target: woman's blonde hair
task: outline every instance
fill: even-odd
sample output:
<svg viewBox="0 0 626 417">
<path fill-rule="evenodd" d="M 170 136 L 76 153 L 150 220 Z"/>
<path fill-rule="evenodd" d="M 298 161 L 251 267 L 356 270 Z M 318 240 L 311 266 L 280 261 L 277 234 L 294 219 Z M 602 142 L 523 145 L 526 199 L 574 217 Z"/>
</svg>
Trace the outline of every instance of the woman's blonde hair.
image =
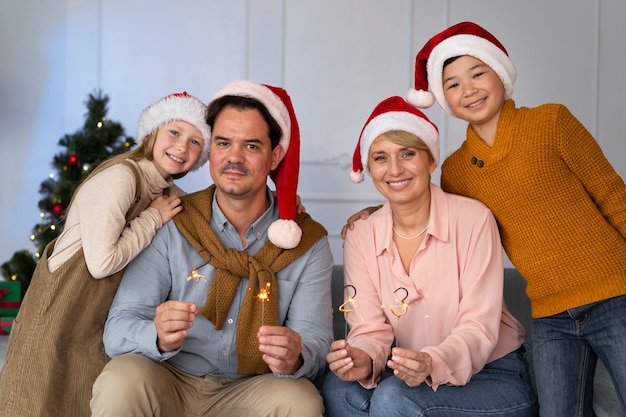
<svg viewBox="0 0 626 417">
<path fill-rule="evenodd" d="M 405 131 L 399 130 L 390 130 L 392 131 L 385 132 L 384 136 L 394 143 L 401 146 L 409 147 L 418 149 L 427 153 L 430 163 L 435 162 L 431 151 L 424 141 L 415 135 Z"/>
</svg>

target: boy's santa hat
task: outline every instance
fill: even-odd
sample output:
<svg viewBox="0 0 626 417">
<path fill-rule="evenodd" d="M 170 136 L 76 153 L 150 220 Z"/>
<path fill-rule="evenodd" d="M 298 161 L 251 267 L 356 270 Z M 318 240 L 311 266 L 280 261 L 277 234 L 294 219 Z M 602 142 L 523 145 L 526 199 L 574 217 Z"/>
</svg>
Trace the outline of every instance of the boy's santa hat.
<svg viewBox="0 0 626 417">
<path fill-rule="evenodd" d="M 171 94 L 153 103 L 143 110 L 139 119 L 136 136 L 137 143 L 141 143 L 147 136 L 166 124 L 176 120 L 182 120 L 195 126 L 201 133 L 204 141 L 201 156 L 191 170 L 194 171 L 201 167 L 207 160 L 209 150 L 211 133 L 205 117 L 206 109 L 206 105 L 199 99 L 189 94 L 186 92 Z"/>
<path fill-rule="evenodd" d="M 211 101 L 224 96 L 236 96 L 249 97 L 257 100 L 263 104 L 281 128 L 282 133 L 280 142 L 285 152 L 282 159 L 270 175 L 276 187 L 276 195 L 280 219 L 271 224 L 268 231 L 268 238 L 276 246 L 285 249 L 295 248 L 299 243 L 303 232 L 295 221 L 297 205 L 297 189 L 299 172 L 300 134 L 296 116 L 291 100 L 287 92 L 283 88 L 256 83 L 246 80 L 238 80 L 227 84 L 215 94 Z"/>
<path fill-rule="evenodd" d="M 382 101 L 375 108 L 363 128 L 353 156 L 353 168 L 349 179 L 356 184 L 364 180 L 363 170 L 369 173 L 368 159 L 370 146 L 376 138 L 385 133 L 392 131 L 403 131 L 414 135 L 421 139 L 428 147 L 433 157 L 435 166 L 440 162 L 440 147 L 438 129 L 423 113 L 398 96 L 393 96 Z"/>
<path fill-rule="evenodd" d="M 417 54 L 415 66 L 415 87 L 409 90 L 407 97 L 408 102 L 419 108 L 430 108 L 436 99 L 439 104 L 448 114 L 453 114 L 446 102 L 442 84 L 443 64 L 447 59 L 464 55 L 468 55 L 479 59 L 489 66 L 500 78 L 504 86 L 506 99 L 511 98 L 516 77 L 516 70 L 503 45 L 489 32 L 475 23 L 469 22 L 462 22 L 448 28 L 431 38 Z"/>
</svg>

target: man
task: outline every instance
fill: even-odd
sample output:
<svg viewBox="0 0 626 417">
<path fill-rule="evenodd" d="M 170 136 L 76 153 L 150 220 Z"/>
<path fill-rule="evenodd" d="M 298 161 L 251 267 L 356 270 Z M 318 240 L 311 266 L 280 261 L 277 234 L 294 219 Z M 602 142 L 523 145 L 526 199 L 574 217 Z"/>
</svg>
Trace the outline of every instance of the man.
<svg viewBox="0 0 626 417">
<path fill-rule="evenodd" d="M 91 407 L 94 416 L 323 416 L 323 402 L 312 381 L 323 374 L 326 356 L 332 339 L 332 315 L 330 283 L 333 260 L 324 228 L 305 214 L 295 214 L 299 161 L 299 130 L 289 96 L 283 89 L 244 81 L 233 81 L 219 90 L 208 106 L 207 121 L 212 130 L 209 157 L 210 173 L 215 185 L 183 198 L 183 211 L 162 228 L 151 243 L 127 268 L 110 310 L 103 341 L 111 358 L 94 385 Z M 276 185 L 276 198 L 267 186 L 268 174 Z"/>
</svg>

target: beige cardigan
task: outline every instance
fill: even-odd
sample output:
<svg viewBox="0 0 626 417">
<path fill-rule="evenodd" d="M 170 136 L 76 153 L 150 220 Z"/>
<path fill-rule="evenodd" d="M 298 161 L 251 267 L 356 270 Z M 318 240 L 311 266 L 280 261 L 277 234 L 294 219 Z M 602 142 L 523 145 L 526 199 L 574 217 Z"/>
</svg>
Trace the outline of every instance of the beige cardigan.
<svg viewBox="0 0 626 417">
<path fill-rule="evenodd" d="M 66 261 L 82 247 L 89 272 L 95 278 L 104 278 L 121 270 L 142 250 L 147 247 L 162 224 L 161 218 L 157 209 L 148 207 L 125 228 L 125 215 L 134 202 L 135 192 L 135 177 L 131 169 L 123 164 L 117 164 L 97 174 L 82 185 L 77 193 L 66 217 L 64 230 L 57 240 L 54 250 L 48 260 L 50 271 L 54 272 Z M 165 180 L 152 162 L 144 159 L 137 162 L 131 161 L 137 165 L 143 178 L 142 197 L 151 201 L 162 194 L 164 189 L 171 187 L 177 195 L 185 194 L 177 187 L 173 186 L 172 180 Z"/>
</svg>

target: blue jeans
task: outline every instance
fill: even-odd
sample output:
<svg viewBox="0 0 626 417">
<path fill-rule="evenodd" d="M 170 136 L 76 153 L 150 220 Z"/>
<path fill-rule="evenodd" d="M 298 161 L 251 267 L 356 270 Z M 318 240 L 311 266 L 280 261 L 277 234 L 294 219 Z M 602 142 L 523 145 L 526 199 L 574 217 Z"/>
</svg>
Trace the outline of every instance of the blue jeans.
<svg viewBox="0 0 626 417">
<path fill-rule="evenodd" d="M 591 417 L 593 413 L 593 380 L 598 357 L 603 361 L 613 381 L 623 409 L 626 410 L 626 295 L 568 310 L 553 316 L 533 320 L 533 359 L 541 417 Z"/>
<path fill-rule="evenodd" d="M 427 417 L 463 417 L 487 415 L 491 417 L 537 417 L 537 401 L 531 385 L 527 362 L 522 353 L 523 348 L 488 364 L 465 385 L 457 387 L 442 385 L 435 391 L 425 383 L 415 387 L 409 387 L 401 380 L 387 373 L 374 389 L 365 389 L 357 382 L 347 382 L 339 380 L 332 372 L 328 374 L 323 384 L 322 395 L 324 399 L 325 413 L 326 417 L 352 417 L 356 416 L 385 417 L 404 416 Z"/>
</svg>

